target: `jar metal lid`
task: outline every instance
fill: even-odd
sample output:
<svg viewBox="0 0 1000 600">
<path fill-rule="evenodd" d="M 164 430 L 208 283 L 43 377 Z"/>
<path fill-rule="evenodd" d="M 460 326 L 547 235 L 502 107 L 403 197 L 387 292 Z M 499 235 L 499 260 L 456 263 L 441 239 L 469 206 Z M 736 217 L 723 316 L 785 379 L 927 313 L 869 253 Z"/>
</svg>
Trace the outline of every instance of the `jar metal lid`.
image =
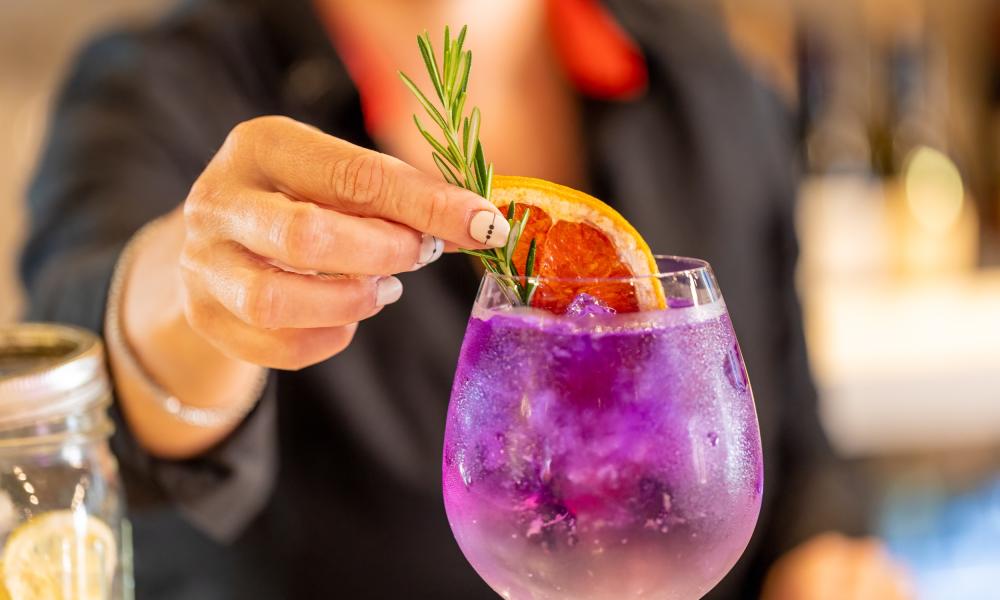
<svg viewBox="0 0 1000 600">
<path fill-rule="evenodd" d="M 54 324 L 36 323 L 0 326 L 0 427 L 7 427 L 60 418 L 83 412 L 100 403 L 109 401 L 110 384 L 105 366 L 103 345 L 95 334 L 80 328 Z"/>
</svg>

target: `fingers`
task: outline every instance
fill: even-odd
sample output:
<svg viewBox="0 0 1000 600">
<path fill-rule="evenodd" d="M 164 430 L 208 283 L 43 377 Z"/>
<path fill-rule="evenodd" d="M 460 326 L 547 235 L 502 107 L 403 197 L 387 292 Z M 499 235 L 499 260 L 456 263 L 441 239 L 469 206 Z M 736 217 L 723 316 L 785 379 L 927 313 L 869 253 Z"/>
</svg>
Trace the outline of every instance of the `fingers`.
<svg viewBox="0 0 1000 600">
<path fill-rule="evenodd" d="M 182 268 L 187 286 L 198 288 L 203 300 L 214 300 L 246 325 L 263 330 L 298 328 L 324 328 L 341 326 L 357 322 L 372 316 L 384 306 L 398 300 L 402 292 L 402 284 L 394 277 L 321 277 L 287 272 L 265 262 L 233 244 L 215 244 L 201 251 L 188 248 L 182 258 Z"/>
<path fill-rule="evenodd" d="M 391 273 L 410 271 L 439 257 L 447 245 L 468 248 L 503 246 L 511 228 L 498 209 L 480 196 L 427 176 L 397 160 L 358 147 L 285 118 L 264 117 L 237 126 L 192 189 L 185 203 L 185 239 L 181 262 L 187 319 L 192 328 L 225 353 L 259 365 L 292 370 L 324 360 L 348 346 L 357 324 L 401 297 L 402 285 Z M 345 273 L 349 276 L 318 276 L 310 273 Z"/>
<path fill-rule="evenodd" d="M 510 227 L 498 209 L 482 197 L 429 176 L 392 157 L 367 150 L 282 117 L 264 117 L 244 123 L 234 129 L 221 153 L 233 155 L 236 162 L 248 177 L 258 178 L 271 189 L 355 215 L 380 218 L 396 222 L 467 248 L 500 247 L 506 242 Z"/>
<path fill-rule="evenodd" d="M 328 359 L 344 350 L 350 343 L 357 329 L 357 324 L 326 328 L 263 330 L 249 326 L 217 303 L 212 302 L 194 289 L 189 287 L 185 306 L 187 318 L 192 328 L 219 350 L 228 356 L 269 368 L 288 370 L 298 370 Z"/>
<path fill-rule="evenodd" d="M 874 586 L 881 577 L 881 570 L 885 562 L 881 546 L 874 542 L 857 540 L 847 543 L 843 549 L 843 556 L 844 588 L 851 599 L 863 600 L 869 598 Z"/>
<path fill-rule="evenodd" d="M 445 244 L 439 239 L 406 226 L 376 218 L 357 217 L 330 210 L 309 202 L 292 201 L 281 193 L 245 192 L 240 196 L 220 200 L 223 217 L 219 219 L 220 234 L 237 242 L 255 254 L 272 259 L 301 271 L 371 275 L 386 275 L 411 271 L 432 262 L 441 256 Z"/>
<path fill-rule="evenodd" d="M 902 569 L 893 561 L 884 545 L 877 539 L 851 540 L 846 565 L 850 576 L 850 582 L 847 587 L 853 598 L 860 600 L 876 599 L 887 600 L 906 600 L 912 597 L 908 579 Z"/>
<path fill-rule="evenodd" d="M 762 598 L 766 600 L 818 600 L 828 598 L 842 600 L 908 600 L 914 596 L 904 573 L 892 560 L 881 543 L 874 539 L 855 540 L 836 534 L 825 534 L 814 538 L 791 552 L 778 561 L 768 575 Z"/>
</svg>

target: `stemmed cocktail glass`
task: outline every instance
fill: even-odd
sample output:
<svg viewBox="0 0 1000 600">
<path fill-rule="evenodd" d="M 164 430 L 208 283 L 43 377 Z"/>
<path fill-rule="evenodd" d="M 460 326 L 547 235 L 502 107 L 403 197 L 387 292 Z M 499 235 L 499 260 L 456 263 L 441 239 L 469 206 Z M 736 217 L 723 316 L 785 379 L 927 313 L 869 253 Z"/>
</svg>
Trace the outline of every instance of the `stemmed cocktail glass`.
<svg viewBox="0 0 1000 600">
<path fill-rule="evenodd" d="M 662 289 L 666 309 L 630 314 L 612 314 L 584 293 L 564 316 L 514 306 L 501 275 L 486 274 L 470 319 L 454 383 L 448 417 L 443 466 L 443 488 L 448 517 L 459 545 L 475 569 L 500 596 L 516 600 L 690 600 L 702 597 L 730 570 L 745 548 L 758 517 L 763 486 L 760 438 L 750 385 L 725 304 L 709 264 L 681 257 L 658 257 L 659 275 L 615 281 L 572 282 L 590 285 L 621 284 Z M 538 289 L 567 282 L 541 279 Z"/>
</svg>

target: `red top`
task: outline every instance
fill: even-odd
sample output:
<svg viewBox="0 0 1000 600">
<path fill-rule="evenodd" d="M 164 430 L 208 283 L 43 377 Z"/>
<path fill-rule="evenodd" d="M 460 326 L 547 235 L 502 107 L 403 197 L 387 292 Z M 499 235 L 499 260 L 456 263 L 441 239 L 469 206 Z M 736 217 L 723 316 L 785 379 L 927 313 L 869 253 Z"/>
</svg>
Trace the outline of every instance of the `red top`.
<svg viewBox="0 0 1000 600">
<path fill-rule="evenodd" d="M 619 25 L 599 0 L 547 0 L 548 29 L 556 52 L 570 80 L 581 93 L 595 98 L 607 100 L 628 100 L 641 94 L 647 88 L 648 72 L 644 57 L 638 46 Z M 395 72 L 394 66 L 385 64 L 383 56 L 364 52 L 360 44 L 352 43 L 349 32 L 338 31 L 336 37 L 340 54 L 360 94 L 367 127 L 370 132 L 376 132 L 398 104 L 400 96 L 405 90 L 396 78 L 384 78 L 382 74 Z"/>
<path fill-rule="evenodd" d="M 638 46 L 618 24 L 599 0 L 548 0 L 549 30 L 556 50 L 570 79 L 582 93 L 601 99 L 620 100 L 631 99 L 643 92 L 647 84 L 648 74 L 645 60 Z"/>
</svg>

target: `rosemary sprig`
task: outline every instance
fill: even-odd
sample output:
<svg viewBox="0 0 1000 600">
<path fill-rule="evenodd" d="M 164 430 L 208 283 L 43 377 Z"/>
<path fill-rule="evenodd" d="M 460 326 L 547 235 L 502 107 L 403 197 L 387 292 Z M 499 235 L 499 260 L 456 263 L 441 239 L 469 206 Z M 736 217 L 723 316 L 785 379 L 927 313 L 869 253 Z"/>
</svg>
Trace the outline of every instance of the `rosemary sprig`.
<svg viewBox="0 0 1000 600">
<path fill-rule="evenodd" d="M 472 52 L 463 49 L 467 31 L 467 26 L 453 39 L 449 28 L 445 27 L 442 60 L 440 65 L 427 31 L 417 37 L 418 47 L 430 77 L 439 106 L 435 106 L 410 77 L 400 72 L 401 79 L 443 134 L 443 142 L 426 130 L 418 116 L 414 114 L 414 121 L 420 133 L 433 149 L 432 157 L 436 166 L 449 183 L 472 191 L 487 199 L 491 198 L 494 169 L 492 163 L 488 164 L 479 137 L 481 114 L 477 106 L 467 115 L 464 111 L 472 62 Z M 537 287 L 537 281 L 532 280 L 535 264 L 535 240 L 530 244 L 523 276 L 519 275 L 514 262 L 514 251 L 523 233 L 530 214 L 530 209 L 525 210 L 520 219 L 516 218 L 516 206 L 511 202 L 507 212 L 510 234 L 506 245 L 502 248 L 483 250 L 461 250 L 467 254 L 480 258 L 488 271 L 505 277 L 501 282 L 523 305 L 529 305 Z"/>
</svg>

